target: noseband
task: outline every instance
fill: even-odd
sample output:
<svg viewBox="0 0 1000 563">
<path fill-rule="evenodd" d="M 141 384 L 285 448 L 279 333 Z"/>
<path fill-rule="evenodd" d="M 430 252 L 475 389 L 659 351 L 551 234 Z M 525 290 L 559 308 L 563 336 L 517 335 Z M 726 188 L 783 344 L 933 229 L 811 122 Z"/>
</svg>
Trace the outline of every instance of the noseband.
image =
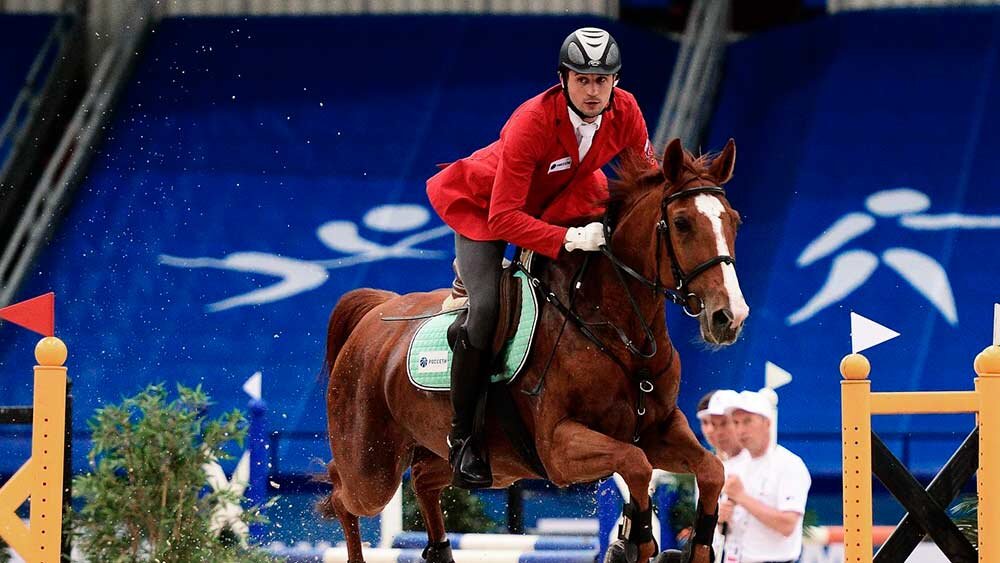
<svg viewBox="0 0 1000 563">
<path fill-rule="evenodd" d="M 710 268 L 720 264 L 735 265 L 735 258 L 727 255 L 718 255 L 699 264 L 686 274 L 680 264 L 670 234 L 670 225 L 667 214 L 667 208 L 672 202 L 702 194 L 709 194 L 725 196 L 725 190 L 718 186 L 704 186 L 681 190 L 663 198 L 660 205 L 661 217 L 656 226 L 656 269 L 655 280 L 650 280 L 624 263 L 614 255 L 611 245 L 611 226 L 609 218 L 610 214 L 606 214 L 603 222 L 606 245 L 601 247 L 601 251 L 614 265 L 619 270 L 624 272 L 656 292 L 661 293 L 670 301 L 680 307 L 689 317 L 699 317 L 704 310 L 704 300 L 689 288 L 690 283 Z M 671 270 L 676 282 L 675 288 L 663 283 L 659 277 L 661 257 L 661 243 L 666 245 L 671 264 Z M 692 302 L 699 304 L 696 311 L 691 308 Z"/>
</svg>

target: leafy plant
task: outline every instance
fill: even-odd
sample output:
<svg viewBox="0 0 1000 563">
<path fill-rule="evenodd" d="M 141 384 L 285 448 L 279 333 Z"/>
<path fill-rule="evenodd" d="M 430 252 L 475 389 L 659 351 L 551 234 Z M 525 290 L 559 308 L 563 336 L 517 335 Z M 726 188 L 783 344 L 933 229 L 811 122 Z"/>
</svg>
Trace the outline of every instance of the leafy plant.
<svg viewBox="0 0 1000 563">
<path fill-rule="evenodd" d="M 978 497 L 974 495 L 968 495 L 961 499 L 951 510 L 957 527 L 968 540 L 978 549 Z"/>
<path fill-rule="evenodd" d="M 664 486 L 676 496 L 672 505 L 668 507 L 659 507 L 660 510 L 669 509 L 669 520 L 674 537 L 685 530 L 691 528 L 697 516 L 695 500 L 695 477 L 691 474 L 671 474 Z"/>
<path fill-rule="evenodd" d="M 74 516 L 76 541 L 87 560 L 106 562 L 204 562 L 269 561 L 273 559 L 258 551 L 243 547 L 239 542 L 221 540 L 210 531 L 209 523 L 214 508 L 225 501 L 239 502 L 232 493 L 207 491 L 205 473 L 202 466 L 216 459 L 228 459 L 227 448 L 233 445 L 242 447 L 246 432 L 246 420 L 237 409 L 210 420 L 206 413 L 210 403 L 208 396 L 198 388 L 177 387 L 177 398 L 170 400 L 163 385 L 151 385 L 136 396 L 124 399 L 122 403 L 100 409 L 89 423 L 93 445 L 88 457 L 90 473 L 74 478 L 74 493 L 85 502 Z M 259 521 L 258 510 L 253 508 L 243 514 L 246 521 Z"/>
</svg>

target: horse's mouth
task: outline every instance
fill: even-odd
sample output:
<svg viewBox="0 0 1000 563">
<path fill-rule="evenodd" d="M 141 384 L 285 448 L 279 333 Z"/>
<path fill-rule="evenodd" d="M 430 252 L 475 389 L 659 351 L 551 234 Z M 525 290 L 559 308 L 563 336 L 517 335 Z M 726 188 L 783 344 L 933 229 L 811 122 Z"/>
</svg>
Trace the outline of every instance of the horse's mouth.
<svg viewBox="0 0 1000 563">
<path fill-rule="evenodd" d="M 712 325 L 702 318 L 699 323 L 702 339 L 707 343 L 714 346 L 727 346 L 733 344 L 739 337 L 743 327 L 742 323 L 735 328 L 728 326 L 723 327 L 716 325 Z"/>
</svg>

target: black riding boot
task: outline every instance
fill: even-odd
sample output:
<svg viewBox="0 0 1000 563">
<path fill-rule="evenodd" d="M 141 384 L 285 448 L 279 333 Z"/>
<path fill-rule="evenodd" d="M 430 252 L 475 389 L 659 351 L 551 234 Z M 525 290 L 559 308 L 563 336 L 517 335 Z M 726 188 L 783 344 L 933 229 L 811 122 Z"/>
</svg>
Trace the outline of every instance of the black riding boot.
<svg viewBox="0 0 1000 563">
<path fill-rule="evenodd" d="M 483 437 L 476 435 L 476 422 L 477 408 L 484 399 L 484 391 L 489 378 L 490 352 L 474 348 L 469 342 L 465 327 L 459 329 L 459 337 L 454 350 L 451 371 L 451 397 L 454 413 L 451 432 L 449 436 L 449 460 L 453 469 L 453 486 L 468 489 L 488 487 L 492 484 L 492 475 L 485 449 L 482 444 Z"/>
</svg>

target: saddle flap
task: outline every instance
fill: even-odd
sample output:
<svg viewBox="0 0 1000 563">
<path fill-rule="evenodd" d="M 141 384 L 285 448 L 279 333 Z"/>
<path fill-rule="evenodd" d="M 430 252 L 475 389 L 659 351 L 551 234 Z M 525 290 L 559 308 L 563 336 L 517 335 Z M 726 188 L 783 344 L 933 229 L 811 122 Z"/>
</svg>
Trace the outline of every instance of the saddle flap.
<svg viewBox="0 0 1000 563">
<path fill-rule="evenodd" d="M 439 313 L 425 317 L 412 336 L 407 352 L 407 373 L 412 383 L 419 388 L 430 391 L 447 391 L 450 384 L 450 367 L 454 334 L 449 338 L 450 329 L 460 323 L 467 310 L 461 309 L 444 313 Z M 492 382 L 513 382 L 527 362 L 540 314 L 540 303 L 534 289 L 523 273 L 518 270 L 512 270 L 506 274 L 516 279 L 507 281 L 508 292 L 513 290 L 519 292 L 517 297 L 512 296 L 506 299 L 513 310 L 504 312 L 502 316 L 508 328 L 503 329 L 503 333 L 508 335 L 503 344 L 503 348 L 497 355 L 497 371 L 491 377 Z"/>
<path fill-rule="evenodd" d="M 492 351 L 495 358 L 499 355 L 508 340 L 512 339 L 515 335 L 520 321 L 522 296 L 521 289 L 521 278 L 514 275 L 516 267 L 507 267 L 501 272 L 498 321 L 492 345 Z"/>
</svg>

